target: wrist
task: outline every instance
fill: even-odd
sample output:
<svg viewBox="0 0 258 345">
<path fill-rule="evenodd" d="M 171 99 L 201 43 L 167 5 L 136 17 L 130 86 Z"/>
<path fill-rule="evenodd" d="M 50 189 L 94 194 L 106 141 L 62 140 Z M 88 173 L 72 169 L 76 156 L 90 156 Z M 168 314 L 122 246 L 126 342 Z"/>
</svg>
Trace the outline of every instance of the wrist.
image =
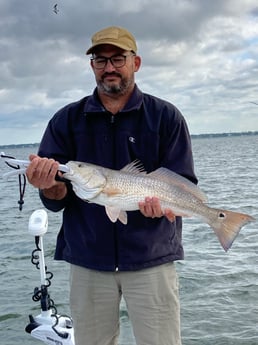
<svg viewBox="0 0 258 345">
<path fill-rule="evenodd" d="M 41 189 L 41 191 L 44 197 L 50 199 L 59 200 L 64 199 L 67 193 L 67 189 L 66 184 L 62 182 L 58 182 L 56 185 L 48 189 Z"/>
</svg>

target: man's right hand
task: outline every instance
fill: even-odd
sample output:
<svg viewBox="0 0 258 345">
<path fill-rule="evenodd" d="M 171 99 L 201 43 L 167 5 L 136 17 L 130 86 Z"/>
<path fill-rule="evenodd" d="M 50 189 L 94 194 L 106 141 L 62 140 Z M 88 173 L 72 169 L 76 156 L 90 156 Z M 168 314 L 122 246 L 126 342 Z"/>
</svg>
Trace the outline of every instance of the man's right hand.
<svg viewBox="0 0 258 345">
<path fill-rule="evenodd" d="M 65 183 L 57 181 L 55 178 L 57 174 L 63 175 L 58 171 L 59 166 L 59 162 L 55 161 L 54 159 L 42 158 L 36 155 L 29 155 L 30 164 L 26 170 L 26 175 L 28 180 L 34 187 L 42 190 L 43 194 L 46 198 L 60 200 L 64 198 L 67 192 L 67 189 Z"/>
</svg>

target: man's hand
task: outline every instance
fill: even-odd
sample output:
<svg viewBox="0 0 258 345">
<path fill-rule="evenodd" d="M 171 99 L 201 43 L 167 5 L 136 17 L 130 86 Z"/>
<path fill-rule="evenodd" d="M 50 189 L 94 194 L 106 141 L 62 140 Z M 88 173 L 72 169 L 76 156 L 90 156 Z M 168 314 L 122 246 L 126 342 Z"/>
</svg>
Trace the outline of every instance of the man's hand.
<svg viewBox="0 0 258 345">
<path fill-rule="evenodd" d="M 36 155 L 30 155 L 29 158 L 31 162 L 26 171 L 26 175 L 29 182 L 36 188 L 43 190 L 44 196 L 50 199 L 54 199 L 59 200 L 64 198 L 67 192 L 67 189 L 65 183 L 56 181 L 55 177 L 57 173 L 62 174 L 58 171 L 59 163 L 53 159 L 43 158 Z"/>
<path fill-rule="evenodd" d="M 140 202 L 139 204 L 139 208 L 142 214 L 147 217 L 151 217 L 152 218 L 165 216 L 168 220 L 172 222 L 175 221 L 175 216 L 173 212 L 169 209 L 165 209 L 163 212 L 160 205 L 159 199 L 155 197 L 149 198 L 151 197 L 147 197 L 144 202 Z"/>
</svg>

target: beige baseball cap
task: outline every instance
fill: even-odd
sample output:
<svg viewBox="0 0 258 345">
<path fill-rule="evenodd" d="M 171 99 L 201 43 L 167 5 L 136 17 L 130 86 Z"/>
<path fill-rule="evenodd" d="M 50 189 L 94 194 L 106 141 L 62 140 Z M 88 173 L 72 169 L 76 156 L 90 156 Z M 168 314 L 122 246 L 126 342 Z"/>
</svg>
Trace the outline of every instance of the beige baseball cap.
<svg viewBox="0 0 258 345">
<path fill-rule="evenodd" d="M 134 37 L 129 31 L 124 28 L 120 27 L 112 26 L 103 29 L 99 31 L 92 36 L 92 46 L 87 50 L 86 54 L 90 54 L 94 52 L 95 47 L 100 46 L 98 45 L 108 44 L 113 45 L 122 49 L 130 51 L 137 52 L 137 47 L 136 42 Z"/>
</svg>

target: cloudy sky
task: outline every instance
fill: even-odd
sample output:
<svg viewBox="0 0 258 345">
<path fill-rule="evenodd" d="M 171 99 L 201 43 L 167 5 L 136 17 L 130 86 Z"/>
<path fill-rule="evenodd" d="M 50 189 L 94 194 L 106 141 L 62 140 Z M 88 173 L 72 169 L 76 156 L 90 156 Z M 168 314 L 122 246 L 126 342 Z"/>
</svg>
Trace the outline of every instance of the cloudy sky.
<svg viewBox="0 0 258 345">
<path fill-rule="evenodd" d="M 89 64 L 89 57 L 84 54 L 90 43 L 90 39 L 93 33 L 106 26 L 117 25 L 126 27 L 135 35 L 142 60 L 142 66 L 136 77 L 138 86 L 144 91 L 165 99 L 175 104 L 186 117 L 191 134 L 249 131 L 258 130 L 258 0 L 104 0 L 0 0 L 0 145 L 9 144 L 39 142 L 48 121 L 59 108 L 92 92 L 95 82 Z M 57 2 L 58 14 L 54 13 L 53 8 Z"/>
</svg>

